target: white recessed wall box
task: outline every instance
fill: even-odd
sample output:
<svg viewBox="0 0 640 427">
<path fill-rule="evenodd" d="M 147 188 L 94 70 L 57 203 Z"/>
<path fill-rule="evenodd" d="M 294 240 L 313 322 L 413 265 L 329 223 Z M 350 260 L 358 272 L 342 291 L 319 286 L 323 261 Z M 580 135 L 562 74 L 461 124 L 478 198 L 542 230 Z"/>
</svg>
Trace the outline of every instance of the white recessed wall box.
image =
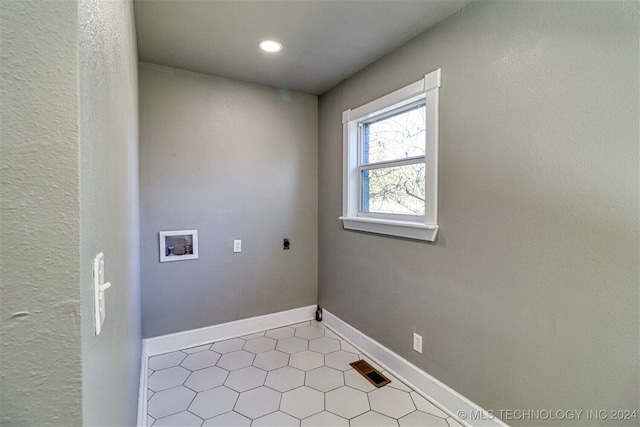
<svg viewBox="0 0 640 427">
<path fill-rule="evenodd" d="M 198 258 L 198 239 L 197 230 L 178 230 L 174 231 L 159 231 L 159 248 L 160 262 L 179 261 Z"/>
</svg>

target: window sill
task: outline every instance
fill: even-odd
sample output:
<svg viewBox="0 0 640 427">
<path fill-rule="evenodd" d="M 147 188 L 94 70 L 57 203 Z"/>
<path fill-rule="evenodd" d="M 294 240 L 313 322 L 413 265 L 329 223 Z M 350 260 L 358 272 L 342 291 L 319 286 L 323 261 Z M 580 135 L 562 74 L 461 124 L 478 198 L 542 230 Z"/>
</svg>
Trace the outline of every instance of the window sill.
<svg viewBox="0 0 640 427">
<path fill-rule="evenodd" d="M 425 241 L 434 242 L 438 232 L 439 226 L 434 224 L 426 224 L 417 222 L 377 219 L 379 218 L 351 217 L 342 216 L 338 218 L 343 221 L 343 225 L 345 229 L 393 236 L 413 239 Z"/>
</svg>

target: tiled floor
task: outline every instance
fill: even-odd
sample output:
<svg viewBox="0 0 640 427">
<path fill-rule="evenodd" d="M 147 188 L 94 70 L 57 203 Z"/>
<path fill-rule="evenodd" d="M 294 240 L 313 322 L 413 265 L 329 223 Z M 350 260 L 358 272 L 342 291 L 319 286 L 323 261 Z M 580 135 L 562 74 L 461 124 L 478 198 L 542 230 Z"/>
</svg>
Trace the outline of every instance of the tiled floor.
<svg viewBox="0 0 640 427">
<path fill-rule="evenodd" d="M 149 358 L 148 425 L 153 427 L 168 426 L 393 426 L 460 426 L 460 424 L 432 403 L 386 372 L 382 371 L 393 382 L 377 390 L 348 364 L 361 358 L 367 360 L 377 369 L 381 369 L 351 345 L 320 323 L 312 321 L 156 356 Z"/>
</svg>

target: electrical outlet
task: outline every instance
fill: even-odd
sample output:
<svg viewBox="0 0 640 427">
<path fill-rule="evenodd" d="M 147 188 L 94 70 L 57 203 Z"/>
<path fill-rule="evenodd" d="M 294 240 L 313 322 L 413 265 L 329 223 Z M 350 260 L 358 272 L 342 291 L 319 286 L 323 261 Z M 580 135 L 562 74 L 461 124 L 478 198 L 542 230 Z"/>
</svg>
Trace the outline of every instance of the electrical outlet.
<svg viewBox="0 0 640 427">
<path fill-rule="evenodd" d="M 415 333 L 413 335 L 413 350 L 419 353 L 422 353 L 422 336 Z"/>
<path fill-rule="evenodd" d="M 242 250 L 242 243 L 241 239 L 234 239 L 233 246 L 233 252 L 236 253 L 240 253 Z"/>
</svg>

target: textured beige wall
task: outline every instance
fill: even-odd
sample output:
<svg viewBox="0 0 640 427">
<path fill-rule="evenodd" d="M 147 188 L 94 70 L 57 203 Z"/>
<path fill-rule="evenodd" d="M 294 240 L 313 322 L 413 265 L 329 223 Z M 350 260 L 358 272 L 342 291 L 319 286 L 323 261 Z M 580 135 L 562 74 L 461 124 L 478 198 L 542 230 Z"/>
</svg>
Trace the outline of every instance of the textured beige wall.
<svg viewBox="0 0 640 427">
<path fill-rule="evenodd" d="M 317 295 L 317 97 L 142 63 L 140 67 L 140 159 L 143 329 L 145 338 L 316 304 Z M 159 230 L 198 229 L 199 260 L 159 263 L 158 238 Z M 242 253 L 231 253 L 234 238 L 242 238 Z M 291 249 L 283 252 L 281 243 L 285 237 L 291 238 Z"/>
<path fill-rule="evenodd" d="M 139 280 L 139 240 L 137 130 L 137 61 L 131 1 L 32 2 L 3 0 L 0 7 L 2 63 L 1 142 L 1 205 L 0 322 L 1 375 L 0 418 L 1 425 L 132 425 L 136 423 L 141 344 Z M 94 336 L 92 273 L 93 258 L 102 250 L 106 256 L 106 279 L 113 284 L 107 293 L 107 316 L 101 336 Z"/>
<path fill-rule="evenodd" d="M 474 3 L 319 98 L 319 292 L 321 305 L 486 409 L 639 409 L 639 116 L 639 2 L 481 2 Z M 442 68 L 440 123 L 440 235 L 435 245 L 345 231 L 340 222 L 342 195 L 342 113 L 415 80 L 435 68 Z M 411 351 L 413 331 L 423 335 L 424 354 Z M 558 421 L 532 420 L 528 425 L 562 424 Z M 582 419 L 580 425 L 612 423 Z M 507 418 L 509 424 L 527 424 Z"/>
<path fill-rule="evenodd" d="M 32 2 L 3 0 L 0 4 L 1 92 L 0 113 L 1 119 L 0 256 L 0 353 L 1 357 L 0 392 L 0 425 L 81 425 L 81 354 L 80 309 L 78 132 L 77 7 L 76 2 Z"/>
</svg>

